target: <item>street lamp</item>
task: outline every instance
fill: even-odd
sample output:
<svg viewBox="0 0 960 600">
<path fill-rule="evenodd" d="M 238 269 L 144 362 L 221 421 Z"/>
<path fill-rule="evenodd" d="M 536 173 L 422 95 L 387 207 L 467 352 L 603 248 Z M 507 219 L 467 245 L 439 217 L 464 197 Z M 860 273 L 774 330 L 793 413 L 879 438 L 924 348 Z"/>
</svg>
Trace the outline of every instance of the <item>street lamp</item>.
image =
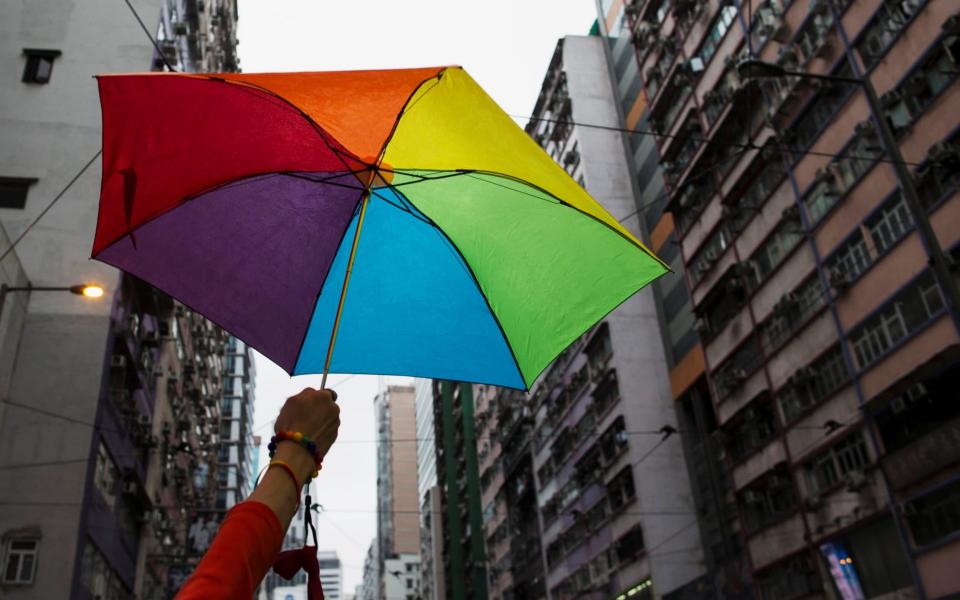
<svg viewBox="0 0 960 600">
<path fill-rule="evenodd" d="M 945 300 L 957 329 L 960 330 L 960 293 L 950 271 L 949 263 L 933 230 L 927 214 L 922 206 L 914 183 L 889 124 L 885 116 L 875 90 L 869 78 L 848 77 L 789 71 L 778 65 L 754 59 L 739 61 L 736 67 L 739 75 L 743 78 L 771 78 L 794 77 L 857 85 L 864 90 L 883 147 L 893 165 L 903 199 L 917 227 L 918 232 L 929 253 L 934 275 L 945 296 Z"/>
<path fill-rule="evenodd" d="M 88 298 L 95 299 L 102 297 L 105 292 L 102 286 L 94 283 L 86 283 L 69 286 L 33 286 L 29 284 L 26 286 L 9 286 L 5 283 L 0 286 L 0 316 L 2 316 L 6 297 L 9 292 L 68 292 Z"/>
</svg>

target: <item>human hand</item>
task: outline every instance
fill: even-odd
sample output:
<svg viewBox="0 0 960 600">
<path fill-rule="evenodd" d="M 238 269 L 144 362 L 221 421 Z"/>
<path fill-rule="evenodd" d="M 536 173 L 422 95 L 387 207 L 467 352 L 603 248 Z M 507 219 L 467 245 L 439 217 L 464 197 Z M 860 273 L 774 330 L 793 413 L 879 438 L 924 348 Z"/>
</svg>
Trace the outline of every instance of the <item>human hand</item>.
<svg viewBox="0 0 960 600">
<path fill-rule="evenodd" d="M 317 390 L 306 387 L 303 391 L 287 399 L 274 424 L 275 432 L 287 431 L 300 432 L 314 442 L 320 456 L 324 456 L 337 438 L 340 422 L 339 417 L 340 407 L 335 403 L 336 393 L 331 390 Z M 305 449 L 292 442 L 282 442 L 277 449 L 276 458 L 290 463 L 297 471 L 302 480 L 316 468 L 313 459 Z"/>
</svg>

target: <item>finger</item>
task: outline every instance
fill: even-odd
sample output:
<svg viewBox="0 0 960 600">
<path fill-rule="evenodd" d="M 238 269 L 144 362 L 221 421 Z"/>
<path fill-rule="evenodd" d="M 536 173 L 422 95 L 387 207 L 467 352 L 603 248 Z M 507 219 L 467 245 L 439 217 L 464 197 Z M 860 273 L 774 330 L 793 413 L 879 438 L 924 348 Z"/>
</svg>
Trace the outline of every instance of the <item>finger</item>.
<svg viewBox="0 0 960 600">
<path fill-rule="evenodd" d="M 338 395 L 336 391 L 332 389 L 328 388 L 325 388 L 320 391 L 325 392 L 327 392 L 331 397 L 332 402 L 336 402 L 338 398 Z"/>
</svg>

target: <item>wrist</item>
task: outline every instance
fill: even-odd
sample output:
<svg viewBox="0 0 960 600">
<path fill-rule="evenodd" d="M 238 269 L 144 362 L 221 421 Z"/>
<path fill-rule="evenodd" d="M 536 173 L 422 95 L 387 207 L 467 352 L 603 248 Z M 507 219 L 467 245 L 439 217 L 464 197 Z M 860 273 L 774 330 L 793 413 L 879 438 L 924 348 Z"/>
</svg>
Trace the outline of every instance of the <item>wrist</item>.
<svg viewBox="0 0 960 600">
<path fill-rule="evenodd" d="M 314 471 L 316 467 L 313 457 L 301 446 L 291 441 L 281 441 L 278 445 L 274 458 L 285 462 L 291 466 L 297 476 L 299 482 L 303 484 L 306 480 Z"/>
</svg>

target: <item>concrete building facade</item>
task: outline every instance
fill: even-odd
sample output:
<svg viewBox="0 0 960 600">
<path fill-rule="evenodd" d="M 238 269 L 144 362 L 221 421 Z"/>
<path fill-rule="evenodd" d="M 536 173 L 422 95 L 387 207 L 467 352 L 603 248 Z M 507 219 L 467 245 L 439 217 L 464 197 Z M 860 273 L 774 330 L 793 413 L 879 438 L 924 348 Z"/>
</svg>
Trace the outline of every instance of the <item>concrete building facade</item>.
<svg viewBox="0 0 960 600">
<path fill-rule="evenodd" d="M 28 232 L 10 257 L 18 256 L 27 285 L 61 287 L 83 282 L 99 283 L 107 293 L 95 303 L 64 293 L 10 292 L 5 312 L 22 316 L 21 326 L 6 331 L 0 364 L 7 367 L 0 425 L 0 502 L 11 503 L 0 512 L 0 555 L 3 597 L 114 598 L 166 598 L 192 568 L 192 556 L 215 529 L 216 464 L 224 335 L 219 330 L 148 286 L 89 258 L 99 195 L 97 152 L 100 145 L 100 111 L 94 73 L 148 71 L 156 58 L 154 48 L 126 6 L 98 1 L 80 4 L 8 0 L 0 5 L 0 69 L 9 77 L 0 94 L 0 223 L 12 239 Z M 169 27 L 166 2 L 134 3 L 153 30 Z M 198 24 L 185 17 L 179 30 L 203 36 Z M 76 175 L 61 199 L 35 226 L 31 225 Z M 232 4 L 216 3 L 228 22 L 235 22 Z M 13 333 L 20 334 L 16 345 L 7 344 Z"/>
<path fill-rule="evenodd" d="M 929 266 L 932 245 L 918 235 L 917 214 L 930 221 L 939 246 L 956 261 L 960 202 L 957 198 L 957 5 L 948 1 L 672 2 L 601 2 L 605 24 L 630 38 L 652 131 L 666 179 L 668 212 L 654 229 L 657 239 L 677 238 L 700 341 L 674 381 L 709 393 L 737 509 L 736 527 L 756 593 L 761 598 L 810 597 L 947 597 L 960 591 L 950 565 L 960 562 L 957 521 L 942 518 L 958 507 L 960 459 L 955 450 L 956 393 L 959 319 L 947 305 L 942 286 L 957 284 L 936 279 Z M 847 78 L 847 83 L 792 75 L 756 80 L 738 64 L 760 60 L 791 72 Z M 911 174 L 900 181 L 877 128 L 882 122 L 891 128 Z M 867 78 L 880 96 L 879 112 L 871 107 L 857 78 Z M 914 213 L 901 191 L 906 184 L 918 190 L 921 208 Z"/>
<path fill-rule="evenodd" d="M 529 411 L 538 506 L 542 522 L 547 591 L 552 598 L 632 596 L 678 598 L 696 591 L 705 570 L 695 508 L 672 397 L 664 348 L 660 343 L 660 321 L 653 291 L 647 288 L 630 298 L 557 358 L 531 390 L 526 403 L 514 410 Z M 602 37 L 566 37 L 559 43 L 527 132 L 606 208 L 637 236 L 642 234 L 635 196 L 633 168 L 620 131 L 620 114 Z"/>
<path fill-rule="evenodd" d="M 420 596 L 425 600 L 438 600 L 446 597 L 446 585 L 443 568 L 442 506 L 437 476 L 437 458 L 435 437 L 433 383 L 428 379 L 416 379 L 414 383 L 417 449 L 417 466 L 418 496 L 420 505 Z"/>
<path fill-rule="evenodd" d="M 699 527 L 708 576 L 697 581 L 694 587 L 710 597 L 729 599 L 752 597 L 750 571 L 738 530 L 737 511 L 729 473 L 723 460 L 714 405 L 703 371 L 700 335 L 685 277 L 685 267 L 671 216 L 666 210 L 670 196 L 660 158 L 659 146 L 652 130 L 666 122 L 673 123 L 678 106 L 668 103 L 659 106 L 660 112 L 651 114 L 647 91 L 640 71 L 642 54 L 637 48 L 647 43 L 648 30 L 637 32 L 629 27 L 632 11 L 640 8 L 638 3 L 627 4 L 610 0 L 597 0 L 598 18 L 595 32 L 603 37 L 611 80 L 617 98 L 622 136 L 634 175 L 632 179 L 641 238 L 678 276 L 661 278 L 650 286 L 655 301 L 669 374 L 671 393 L 675 401 L 678 428 L 683 432 L 682 438 L 694 500 L 698 507 Z M 671 5 L 665 2 L 652 7 L 652 20 L 658 23 L 665 19 Z M 711 175 L 707 172 L 694 174 L 698 180 Z M 734 160 L 732 153 L 722 160 Z M 658 26 L 651 24 L 647 29 L 655 30 Z"/>
</svg>

